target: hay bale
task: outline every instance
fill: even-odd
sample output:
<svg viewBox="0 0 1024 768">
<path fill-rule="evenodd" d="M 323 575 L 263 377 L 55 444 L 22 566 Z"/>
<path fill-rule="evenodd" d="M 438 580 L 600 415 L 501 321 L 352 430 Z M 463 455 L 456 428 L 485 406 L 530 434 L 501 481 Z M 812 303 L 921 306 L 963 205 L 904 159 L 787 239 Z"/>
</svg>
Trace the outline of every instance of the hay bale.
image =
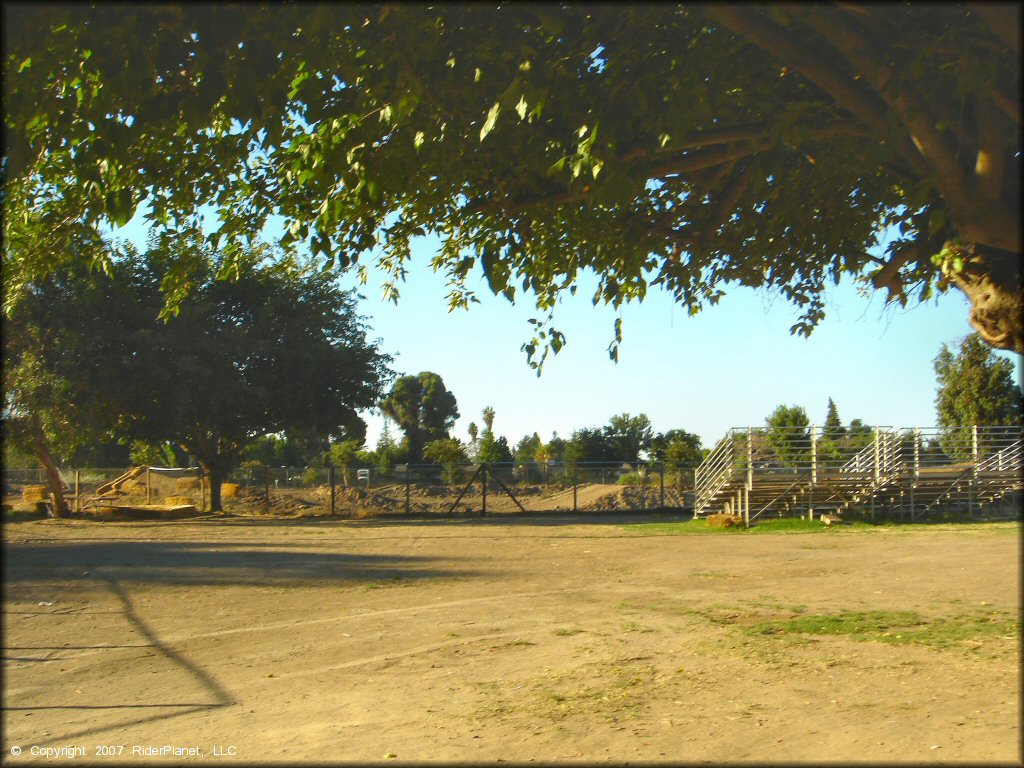
<svg viewBox="0 0 1024 768">
<path fill-rule="evenodd" d="M 240 487 L 239 484 L 233 483 L 221 483 L 221 494 L 222 498 L 234 498 L 238 496 L 238 492 Z"/>
<path fill-rule="evenodd" d="M 23 487 L 22 494 L 22 500 L 26 502 L 35 502 L 47 500 L 50 495 L 48 486 L 44 485 L 28 485 Z"/>
<path fill-rule="evenodd" d="M 175 484 L 175 488 L 178 492 L 198 489 L 201 487 L 200 482 L 200 478 L 179 478 Z"/>
<path fill-rule="evenodd" d="M 708 528 L 720 528 L 743 527 L 745 522 L 742 517 L 736 515 L 718 514 L 708 515 L 707 522 Z"/>
<path fill-rule="evenodd" d="M 191 498 L 187 496 L 173 495 L 175 496 L 167 496 L 164 501 L 164 505 L 169 506 L 190 505 L 194 503 Z"/>
</svg>

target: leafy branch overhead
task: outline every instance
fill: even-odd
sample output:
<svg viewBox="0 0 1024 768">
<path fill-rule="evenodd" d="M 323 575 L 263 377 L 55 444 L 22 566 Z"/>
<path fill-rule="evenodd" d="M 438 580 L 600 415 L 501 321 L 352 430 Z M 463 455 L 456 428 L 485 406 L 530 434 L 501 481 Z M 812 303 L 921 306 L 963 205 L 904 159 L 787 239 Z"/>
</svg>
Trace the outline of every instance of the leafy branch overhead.
<svg viewBox="0 0 1024 768">
<path fill-rule="evenodd" d="M 600 276 L 594 301 L 618 306 L 659 285 L 693 313 L 718 301 L 730 284 L 776 289 L 801 310 L 793 331 L 807 335 L 824 316 L 823 289 L 844 274 L 858 276 L 902 305 L 956 286 L 971 302 L 970 321 L 990 345 L 1024 352 L 1020 263 L 1020 5 L 578 5 L 290 5 L 232 6 L 11 6 L 6 9 L 5 263 L 12 302 L 31 279 L 76 256 L 71 245 L 82 227 L 126 222 L 144 202 L 153 225 L 173 229 L 192 220 L 202 204 L 219 210 L 220 228 L 210 236 L 229 256 L 252 230 L 279 213 L 289 221 L 283 245 L 307 247 L 336 266 L 364 269 L 372 258 L 394 276 L 389 292 L 397 297 L 414 237 L 436 231 L 444 244 L 433 265 L 450 276 L 452 307 L 474 300 L 465 278 L 479 264 L 492 291 L 513 300 L 520 291 L 531 294 L 542 314 L 527 350 L 535 359 L 565 343 L 550 319 L 559 299 L 586 269 Z M 867 254 L 883 228 L 899 232 L 882 258 Z M 29 217 L 44 222 L 45 243 L 18 234 Z M 173 303 L 188 277 L 166 286 Z"/>
</svg>

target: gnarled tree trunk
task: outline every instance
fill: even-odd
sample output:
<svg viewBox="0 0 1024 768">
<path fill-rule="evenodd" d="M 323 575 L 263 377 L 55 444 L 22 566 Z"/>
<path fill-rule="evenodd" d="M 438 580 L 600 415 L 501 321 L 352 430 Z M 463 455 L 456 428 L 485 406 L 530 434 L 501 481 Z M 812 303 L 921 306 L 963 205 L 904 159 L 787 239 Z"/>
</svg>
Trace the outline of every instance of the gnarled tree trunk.
<svg viewBox="0 0 1024 768">
<path fill-rule="evenodd" d="M 961 272 L 948 274 L 951 283 L 961 290 L 971 303 L 969 322 L 987 344 L 993 347 L 1013 351 L 1024 356 L 1024 285 L 1020 255 L 978 245 L 962 249 L 965 264 Z"/>
<path fill-rule="evenodd" d="M 52 455 L 49 450 L 41 421 L 37 415 L 32 415 L 32 441 L 33 451 L 43 467 L 48 477 L 53 503 L 53 517 L 65 517 L 70 513 L 63 491 L 63 481 Z"/>
</svg>

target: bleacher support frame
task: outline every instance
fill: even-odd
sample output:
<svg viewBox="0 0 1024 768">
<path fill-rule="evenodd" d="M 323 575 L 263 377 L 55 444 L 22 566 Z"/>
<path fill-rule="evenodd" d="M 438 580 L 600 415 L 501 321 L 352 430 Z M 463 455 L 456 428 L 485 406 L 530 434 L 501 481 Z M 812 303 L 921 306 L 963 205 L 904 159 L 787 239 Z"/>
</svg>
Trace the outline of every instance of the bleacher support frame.
<svg viewBox="0 0 1024 768">
<path fill-rule="evenodd" d="M 839 515 L 856 509 L 874 519 L 880 515 L 912 522 L 939 513 L 979 514 L 1012 493 L 1024 490 L 1024 445 L 1021 425 L 954 428 L 895 428 L 883 426 L 829 429 L 814 426 L 777 429 L 761 427 L 733 428 L 717 443 L 695 474 L 695 517 L 718 512 L 742 516 L 747 525 L 759 518 L 797 515 L 811 519 L 826 513 Z"/>
</svg>

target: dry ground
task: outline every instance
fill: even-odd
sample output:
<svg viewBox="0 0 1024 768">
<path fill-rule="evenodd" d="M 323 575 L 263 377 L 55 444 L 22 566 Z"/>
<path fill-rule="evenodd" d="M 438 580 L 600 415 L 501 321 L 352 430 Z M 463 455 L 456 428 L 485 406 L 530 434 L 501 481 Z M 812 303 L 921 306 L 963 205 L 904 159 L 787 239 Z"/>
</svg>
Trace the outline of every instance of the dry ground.
<svg viewBox="0 0 1024 768">
<path fill-rule="evenodd" d="M 5 524 L 4 763 L 32 761 L 31 747 L 85 747 L 85 762 L 142 761 L 132 746 L 198 746 L 204 756 L 173 762 L 241 761 L 665 761 L 1020 762 L 1019 523 L 818 533 L 651 535 L 608 518 L 576 520 L 344 521 L 203 520 L 118 523 L 42 520 Z M 817 614 L 840 634 L 802 633 L 799 622 Z M 124 747 L 119 759 L 96 755 L 103 746 Z M 877 617 L 905 617 L 893 626 L 869 627 Z"/>
</svg>

